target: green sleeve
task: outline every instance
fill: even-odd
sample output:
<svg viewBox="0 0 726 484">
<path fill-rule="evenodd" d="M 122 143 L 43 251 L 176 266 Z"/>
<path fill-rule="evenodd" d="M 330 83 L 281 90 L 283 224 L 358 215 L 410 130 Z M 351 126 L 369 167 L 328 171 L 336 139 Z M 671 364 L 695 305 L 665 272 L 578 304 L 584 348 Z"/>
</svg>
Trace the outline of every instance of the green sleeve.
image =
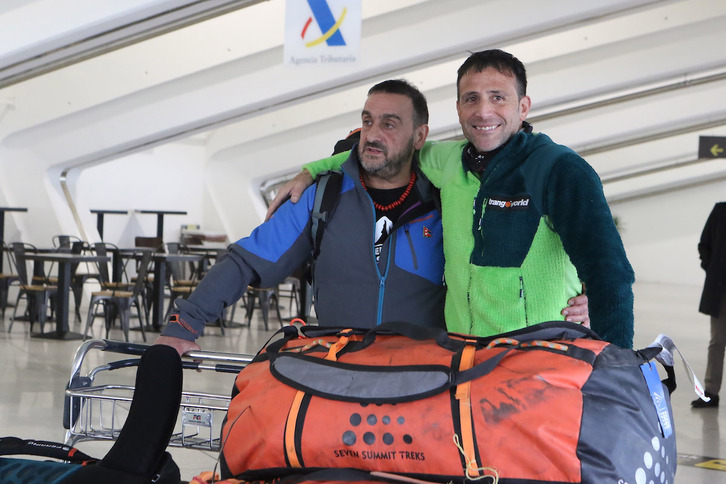
<svg viewBox="0 0 726 484">
<path fill-rule="evenodd" d="M 311 175 L 313 179 L 320 173 L 327 170 L 336 170 L 346 161 L 351 151 L 347 151 L 336 154 L 330 157 L 308 163 L 303 165 L 303 169 L 307 170 Z"/>
<path fill-rule="evenodd" d="M 424 146 L 419 152 L 419 165 L 421 170 L 426 176 L 436 187 L 441 188 L 444 183 L 444 171 L 446 166 L 451 163 L 460 163 L 461 157 L 461 150 L 466 142 L 450 141 L 437 142 L 426 142 Z"/>
<path fill-rule="evenodd" d="M 434 185 L 440 188 L 443 181 L 443 175 L 444 169 L 447 163 L 460 162 L 461 156 L 461 149 L 465 143 L 459 142 L 426 142 L 424 146 L 419 152 L 419 165 L 421 170 Z M 338 169 L 347 159 L 349 155 L 348 151 L 303 165 L 303 169 L 307 170 L 314 179 L 322 171 Z M 448 161 L 452 157 L 455 161 Z"/>
</svg>

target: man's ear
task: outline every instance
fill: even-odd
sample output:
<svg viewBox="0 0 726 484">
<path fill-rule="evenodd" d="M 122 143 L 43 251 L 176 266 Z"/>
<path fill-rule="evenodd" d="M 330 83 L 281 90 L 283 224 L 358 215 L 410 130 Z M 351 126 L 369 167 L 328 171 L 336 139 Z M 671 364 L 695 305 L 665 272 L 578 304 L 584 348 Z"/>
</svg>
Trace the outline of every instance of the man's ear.
<svg viewBox="0 0 726 484">
<path fill-rule="evenodd" d="M 529 111 L 531 107 L 531 98 L 528 96 L 524 96 L 519 100 L 520 116 L 520 120 L 523 121 L 527 118 Z"/>
<path fill-rule="evenodd" d="M 428 124 L 423 124 L 415 128 L 414 137 L 414 149 L 419 150 L 424 146 L 429 130 Z"/>
</svg>

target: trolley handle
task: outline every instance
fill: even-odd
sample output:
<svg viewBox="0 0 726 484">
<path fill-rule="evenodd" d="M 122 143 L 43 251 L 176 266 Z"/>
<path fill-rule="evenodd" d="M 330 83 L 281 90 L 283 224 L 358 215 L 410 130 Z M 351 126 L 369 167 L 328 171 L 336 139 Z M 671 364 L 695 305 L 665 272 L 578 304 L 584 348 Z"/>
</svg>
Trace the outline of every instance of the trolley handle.
<svg viewBox="0 0 726 484">
<path fill-rule="evenodd" d="M 90 350 L 95 349 L 106 352 L 112 352 L 140 356 L 151 346 L 142 344 L 97 339 L 87 341 L 80 346 L 76 352 L 71 367 L 71 374 L 69 382 L 80 376 L 81 366 L 86 355 Z M 227 372 L 238 372 L 248 363 L 252 361 L 254 355 L 237 354 L 203 351 L 193 351 L 185 354 L 184 357 L 196 360 L 218 361 L 222 365 L 218 371 Z M 228 363 L 235 364 L 240 364 L 240 367 L 228 366 L 224 365 Z M 108 369 L 115 369 L 124 367 L 126 366 L 115 366 Z M 215 367 L 204 367 L 207 369 Z M 197 367 L 190 367 L 196 370 Z M 123 363 L 127 366 L 132 365 Z M 186 361 L 183 357 L 182 361 Z"/>
<path fill-rule="evenodd" d="M 132 358 L 134 359 L 129 359 L 113 361 L 106 364 L 104 369 L 106 369 L 110 371 L 128 367 L 139 366 L 139 358 Z"/>
<path fill-rule="evenodd" d="M 243 354 L 237 354 L 220 352 L 206 351 L 189 351 L 184 354 L 184 356 L 197 360 L 216 361 L 231 363 L 240 363 L 244 366 L 252 361 L 255 355 Z"/>
<path fill-rule="evenodd" d="M 231 373 L 236 374 L 243 370 L 246 365 L 238 365 L 225 363 L 209 364 L 199 360 L 193 361 L 186 359 L 182 359 L 182 367 L 186 370 L 212 370 L 221 373 Z M 108 362 L 107 364 L 97 368 L 97 370 L 106 370 L 111 371 L 119 369 L 137 366 L 139 365 L 140 358 L 133 358 L 129 359 L 119 360 Z"/>
<path fill-rule="evenodd" d="M 209 351 L 189 351 L 182 356 L 198 360 L 206 360 L 228 362 L 242 363 L 246 364 L 252 361 L 254 355 L 228 353 Z M 142 355 L 151 345 L 107 340 L 103 340 L 105 346 L 101 351 L 110 351 L 118 353 L 136 355 Z"/>
<path fill-rule="evenodd" d="M 236 374 L 244 369 L 244 365 L 237 365 L 223 364 L 225 363 L 210 365 L 202 362 L 196 361 L 182 361 L 182 365 L 184 369 L 199 370 L 210 370 L 221 373 L 229 373 Z"/>
<path fill-rule="evenodd" d="M 127 354 L 134 355 L 142 355 L 149 347 L 149 345 L 117 341 L 109 340 L 102 340 L 105 344 L 101 351 L 109 351 L 117 353 Z"/>
</svg>

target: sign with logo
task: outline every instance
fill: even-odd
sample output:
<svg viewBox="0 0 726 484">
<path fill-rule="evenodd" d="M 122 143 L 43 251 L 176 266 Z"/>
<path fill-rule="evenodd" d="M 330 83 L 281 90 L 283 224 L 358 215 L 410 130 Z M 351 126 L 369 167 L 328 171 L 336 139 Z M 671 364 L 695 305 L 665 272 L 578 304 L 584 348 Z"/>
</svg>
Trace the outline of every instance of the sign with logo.
<svg viewBox="0 0 726 484">
<path fill-rule="evenodd" d="M 530 198 L 529 196 L 521 197 L 502 197 L 492 196 L 487 202 L 487 209 L 491 208 L 505 210 L 525 210 L 529 207 Z"/>
<path fill-rule="evenodd" d="M 698 158 L 726 158 L 726 137 L 700 136 L 699 139 L 699 145 Z"/>
<path fill-rule="evenodd" d="M 310 65 L 319 66 L 343 65 L 354 63 L 358 61 L 361 32 L 361 0 L 287 0 L 286 7 L 284 58 L 284 64 L 299 66 Z"/>
</svg>

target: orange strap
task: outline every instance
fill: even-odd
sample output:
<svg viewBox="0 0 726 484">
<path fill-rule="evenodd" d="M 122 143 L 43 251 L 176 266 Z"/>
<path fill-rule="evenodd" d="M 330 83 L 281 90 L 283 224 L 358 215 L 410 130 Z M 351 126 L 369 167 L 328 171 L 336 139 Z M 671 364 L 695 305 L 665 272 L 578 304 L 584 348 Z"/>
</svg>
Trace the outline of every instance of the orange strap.
<svg viewBox="0 0 726 484">
<path fill-rule="evenodd" d="M 335 361 L 337 360 L 337 353 L 345 347 L 349 341 L 351 335 L 343 333 L 337 342 L 336 342 L 330 346 L 328 353 L 325 358 L 326 360 Z"/>
<path fill-rule="evenodd" d="M 476 459 L 474 442 L 472 413 L 471 404 L 471 381 L 462 383 L 457 386 L 455 397 L 459 401 L 459 405 L 461 436 L 461 441 L 468 468 L 468 475 L 476 476 L 480 475 Z M 459 367 L 459 371 L 464 371 L 473 367 L 474 359 L 476 352 L 476 347 L 471 344 L 465 346 L 463 350 Z"/>
<path fill-rule="evenodd" d="M 291 467 L 296 468 L 301 468 L 302 466 L 295 447 L 295 434 L 297 418 L 299 414 L 300 407 L 304 396 L 304 392 L 298 390 L 293 400 L 286 423 L 285 434 L 285 447 L 287 456 Z"/>
<path fill-rule="evenodd" d="M 297 426 L 297 422 L 302 402 L 305 395 L 303 391 L 298 390 L 292 402 L 288 415 L 285 427 L 285 449 L 291 467 L 296 468 L 301 468 L 302 466 L 300 459 L 295 446 L 295 437 Z M 338 352 L 348 344 L 350 338 L 348 334 L 343 333 L 337 341 L 329 347 L 329 350 L 325 358 L 327 360 L 336 361 Z"/>
</svg>

